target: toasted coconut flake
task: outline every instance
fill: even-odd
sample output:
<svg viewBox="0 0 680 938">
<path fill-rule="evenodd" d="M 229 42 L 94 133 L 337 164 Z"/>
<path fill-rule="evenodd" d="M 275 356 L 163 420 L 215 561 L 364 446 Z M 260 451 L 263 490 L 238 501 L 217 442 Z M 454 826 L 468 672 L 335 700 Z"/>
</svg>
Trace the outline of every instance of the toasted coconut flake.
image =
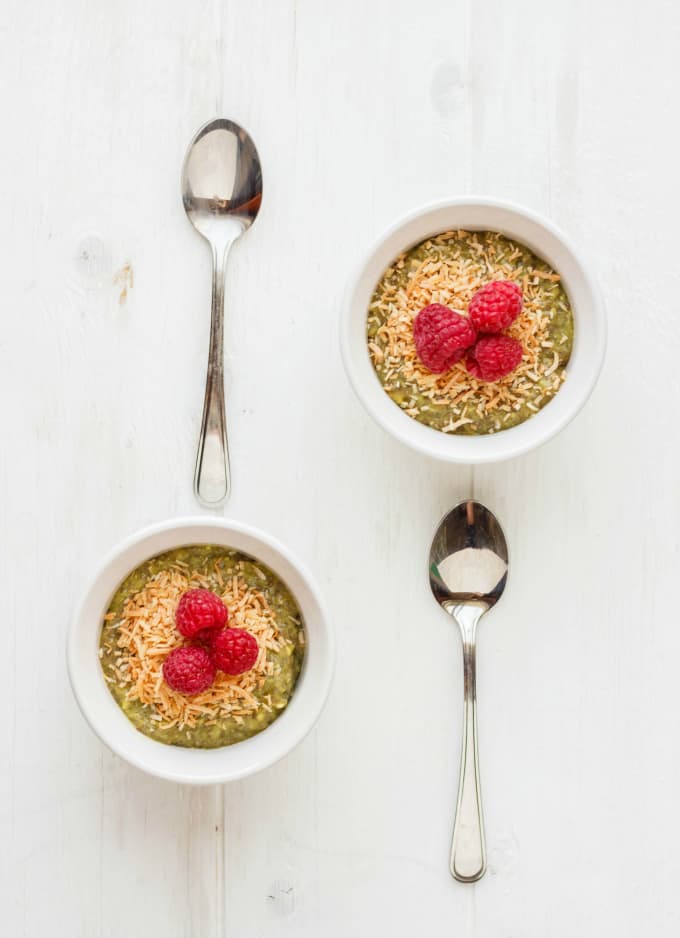
<svg viewBox="0 0 680 938">
<path fill-rule="evenodd" d="M 553 361 L 549 368 L 544 373 L 546 377 L 547 377 L 554 373 L 559 365 L 559 356 L 555 351 Z"/>
</svg>

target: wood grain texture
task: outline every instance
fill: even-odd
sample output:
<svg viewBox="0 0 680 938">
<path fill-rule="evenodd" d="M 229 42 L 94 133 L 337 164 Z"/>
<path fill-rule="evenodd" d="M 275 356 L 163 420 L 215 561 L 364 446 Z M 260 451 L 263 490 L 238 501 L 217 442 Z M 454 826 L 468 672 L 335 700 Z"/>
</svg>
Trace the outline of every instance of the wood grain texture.
<svg viewBox="0 0 680 938">
<path fill-rule="evenodd" d="M 0 456 L 0 614 L 5 627 L 5 721 L 0 732 L 0 893 L 7 936 L 97 938 L 161 934 L 166 938 L 328 938 L 426 935 L 430 938 L 670 938 L 678 933 L 676 830 L 680 716 L 675 681 L 680 644 L 673 603 L 678 566 L 678 273 L 674 227 L 680 142 L 673 110 L 680 14 L 675 4 L 441 0 L 358 2 L 230 0 L 25 4 L 10 0 L 0 20 L 0 90 L 5 126 L 2 247 L 5 295 L 0 370 L 5 445 Z M 228 515 L 266 528 L 306 559 L 326 593 L 338 633 L 337 677 L 327 709 L 315 731 L 289 758 L 255 778 L 221 789 L 194 791 L 147 779 L 105 751 L 77 714 L 62 665 L 65 631 L 78 594 L 101 554 L 122 536 L 155 519 L 197 511 L 190 489 L 208 337 L 209 255 L 182 215 L 178 179 L 185 147 L 196 127 L 219 111 L 244 123 L 263 158 L 265 190 L 261 217 L 232 253 L 228 280 L 226 342 L 234 493 Z M 548 215 L 568 232 L 598 272 L 610 315 L 611 337 L 606 369 L 590 404 L 569 428 L 539 451 L 503 465 L 473 470 L 435 464 L 392 441 L 366 417 L 344 380 L 336 326 L 346 281 L 375 237 L 400 214 L 428 200 L 472 192 L 513 198 Z M 476 887 L 463 887 L 450 880 L 447 863 L 458 770 L 462 685 L 459 637 L 429 596 L 424 567 L 431 534 L 443 511 L 470 493 L 491 505 L 505 526 L 511 550 L 509 589 L 480 629 L 478 722 L 490 872 Z"/>
</svg>

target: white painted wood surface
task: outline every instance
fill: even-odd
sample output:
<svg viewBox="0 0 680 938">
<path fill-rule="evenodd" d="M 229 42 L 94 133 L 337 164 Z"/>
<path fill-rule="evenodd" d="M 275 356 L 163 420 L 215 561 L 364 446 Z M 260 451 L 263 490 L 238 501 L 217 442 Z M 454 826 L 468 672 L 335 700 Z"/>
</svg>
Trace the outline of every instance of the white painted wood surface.
<svg viewBox="0 0 680 938">
<path fill-rule="evenodd" d="M 0 934 L 4 937 L 323 938 L 450 938 L 669 938 L 678 934 L 679 634 L 673 602 L 679 562 L 677 169 L 680 159 L 676 111 L 680 9 L 672 2 L 501 0 L 360 0 L 35 2 L 4 0 L 1 19 L 3 328 L 0 337 L 0 388 L 3 404 L 0 609 L 4 635 L 0 794 Z M 183 216 L 177 184 L 185 146 L 198 125 L 220 112 L 247 125 L 264 160 L 265 201 L 258 223 L 233 253 L 228 289 L 229 419 L 235 481 L 229 514 L 269 529 L 306 558 L 326 592 L 338 631 L 338 674 L 327 710 L 314 733 L 283 764 L 224 790 L 187 790 L 144 777 L 109 754 L 87 730 L 70 695 L 63 664 L 64 635 L 75 600 L 98 557 L 118 539 L 152 520 L 198 510 L 190 489 L 208 335 L 209 256 Z M 539 209 L 568 231 L 599 272 L 610 314 L 611 342 L 604 376 L 588 408 L 556 441 L 513 463 L 473 471 L 433 464 L 388 439 L 362 412 L 342 374 L 335 329 L 345 281 L 371 240 L 399 214 L 427 200 L 473 192 L 503 196 Z M 508 591 L 481 631 L 479 694 L 481 764 L 490 862 L 488 876 L 474 888 L 454 884 L 446 870 L 458 765 L 462 691 L 459 639 L 429 598 L 423 564 L 432 531 L 444 510 L 471 492 L 499 512 L 513 552 Z"/>
</svg>

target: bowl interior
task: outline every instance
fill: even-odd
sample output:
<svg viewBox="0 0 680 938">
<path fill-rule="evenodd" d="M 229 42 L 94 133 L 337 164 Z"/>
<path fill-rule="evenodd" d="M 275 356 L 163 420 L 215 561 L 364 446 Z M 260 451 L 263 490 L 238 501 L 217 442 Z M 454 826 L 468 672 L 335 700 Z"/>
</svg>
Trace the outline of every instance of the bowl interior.
<svg viewBox="0 0 680 938">
<path fill-rule="evenodd" d="M 341 328 L 341 337 L 345 366 L 356 393 L 368 411 L 385 430 L 414 448 L 437 458 L 464 463 L 484 463 L 516 456 L 543 443 L 565 426 L 587 400 L 600 372 L 606 341 L 606 326 L 603 308 L 595 282 L 565 237 L 553 225 L 527 210 L 506 203 L 476 199 L 440 203 L 408 216 L 392 228 L 378 241 L 350 287 Z M 371 362 L 366 339 L 367 310 L 375 286 L 385 270 L 399 254 L 427 238 L 444 231 L 457 228 L 469 230 L 490 230 L 499 232 L 524 244 L 546 261 L 560 274 L 571 304 L 574 317 L 574 343 L 563 386 L 551 401 L 534 416 L 517 426 L 490 435 L 470 436 L 447 434 L 424 425 L 405 414 L 384 391 Z"/>
<path fill-rule="evenodd" d="M 317 591 L 304 567 L 280 544 L 261 532 L 243 525 L 214 519 L 186 519 L 155 526 L 127 540 L 106 559 L 88 590 L 70 630 L 68 644 L 68 667 L 74 693 L 84 715 L 98 736 L 117 754 L 142 770 L 167 779 L 195 784 L 210 784 L 241 778 L 277 761 L 298 743 L 312 727 L 322 708 L 329 690 L 333 663 L 333 646 L 330 628 Z M 303 617 L 307 641 L 302 670 L 290 701 L 283 713 L 263 731 L 247 740 L 223 748 L 206 750 L 177 747 L 153 740 L 135 729 L 108 691 L 98 657 L 99 640 L 102 618 L 117 587 L 134 568 L 158 553 L 193 544 L 214 544 L 239 550 L 256 558 L 280 577 L 296 599 Z"/>
</svg>

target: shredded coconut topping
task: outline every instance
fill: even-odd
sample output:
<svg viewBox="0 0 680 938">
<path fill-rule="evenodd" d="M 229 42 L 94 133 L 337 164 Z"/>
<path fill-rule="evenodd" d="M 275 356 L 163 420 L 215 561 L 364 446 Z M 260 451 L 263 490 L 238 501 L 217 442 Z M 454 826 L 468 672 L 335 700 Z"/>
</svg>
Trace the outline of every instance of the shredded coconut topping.
<svg viewBox="0 0 680 938">
<path fill-rule="evenodd" d="M 118 652 L 111 669 L 120 686 L 125 687 L 128 700 L 138 700 L 155 711 L 152 717 L 163 729 L 175 726 L 193 728 L 201 719 L 207 726 L 227 716 L 238 722 L 261 707 L 272 709 L 266 702 L 261 703 L 253 694 L 276 669 L 267 652 L 280 650 L 286 641 L 278 630 L 275 616 L 262 592 L 249 587 L 241 577 L 234 575 L 225 582 L 217 570 L 222 598 L 229 610 L 229 627 L 246 629 L 258 640 L 259 654 L 253 669 L 240 675 L 230 676 L 218 671 L 215 681 L 209 689 L 195 696 L 186 696 L 173 691 L 163 680 L 162 666 L 168 654 L 186 642 L 175 628 L 175 611 L 182 593 L 197 586 L 215 588 L 197 572 L 191 575 L 179 563 L 152 576 L 144 587 L 127 600 L 119 617 L 109 614 L 106 619 L 118 618 L 115 627 L 118 636 L 115 647 Z"/>
<path fill-rule="evenodd" d="M 450 420 L 438 429 L 453 433 L 484 418 L 496 418 L 495 429 L 501 429 L 504 422 L 524 405 L 536 411 L 556 393 L 565 376 L 564 368 L 557 369 L 568 360 L 571 342 L 561 349 L 562 355 L 553 350 L 550 329 L 553 307 L 569 311 L 567 296 L 559 285 L 560 276 L 534 257 L 535 266 L 526 266 L 526 256 L 530 253 L 500 234 L 487 232 L 474 233 L 459 230 L 445 232 L 424 243 L 429 256 L 404 277 L 408 254 L 402 254 L 386 272 L 377 287 L 369 308 L 368 323 L 369 331 L 368 348 L 375 368 L 385 389 L 408 415 L 427 422 L 428 404 L 448 408 Z M 422 308 L 432 303 L 440 303 L 466 316 L 468 302 L 479 288 L 492 280 L 513 280 L 523 289 L 523 310 L 506 332 L 521 342 L 524 352 L 521 363 L 513 373 L 492 383 L 476 380 L 461 361 L 443 374 L 433 374 L 424 367 L 417 356 L 413 336 L 413 319 Z M 451 242 L 460 242 L 473 249 L 459 254 L 445 248 Z"/>
</svg>

